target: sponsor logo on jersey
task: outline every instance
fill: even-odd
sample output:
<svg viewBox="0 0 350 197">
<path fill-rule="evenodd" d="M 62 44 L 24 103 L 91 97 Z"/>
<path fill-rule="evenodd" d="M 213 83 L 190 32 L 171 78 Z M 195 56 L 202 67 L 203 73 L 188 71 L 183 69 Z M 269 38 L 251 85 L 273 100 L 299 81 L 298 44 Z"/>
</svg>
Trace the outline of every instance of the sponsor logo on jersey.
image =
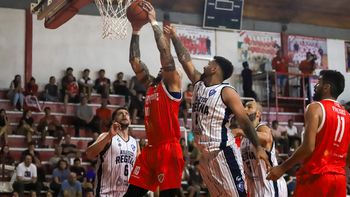
<svg viewBox="0 0 350 197">
<path fill-rule="evenodd" d="M 158 176 L 158 180 L 161 184 L 164 180 L 164 174 L 162 173 L 163 174 L 159 174 Z"/>
<path fill-rule="evenodd" d="M 213 89 L 209 91 L 209 97 L 215 94 L 217 92 L 215 91 L 217 90 Z"/>
<path fill-rule="evenodd" d="M 134 152 L 136 148 L 134 144 L 132 144 L 131 147 Z"/>
<path fill-rule="evenodd" d="M 244 192 L 245 188 L 244 187 L 244 182 L 242 181 L 237 184 L 237 188 L 240 192 Z"/>
<path fill-rule="evenodd" d="M 133 174 L 138 175 L 140 171 L 140 166 L 136 166 L 134 170 Z"/>
</svg>

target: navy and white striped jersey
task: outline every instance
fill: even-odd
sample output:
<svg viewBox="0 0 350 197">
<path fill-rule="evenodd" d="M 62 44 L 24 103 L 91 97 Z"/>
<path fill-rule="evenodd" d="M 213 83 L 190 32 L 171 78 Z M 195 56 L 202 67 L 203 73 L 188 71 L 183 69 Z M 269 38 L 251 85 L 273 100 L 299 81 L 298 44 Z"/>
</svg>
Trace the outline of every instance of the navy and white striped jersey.
<svg viewBox="0 0 350 197">
<path fill-rule="evenodd" d="M 247 190 L 251 197 L 264 197 L 268 196 L 275 197 L 287 197 L 288 193 L 286 183 L 283 177 L 282 177 L 276 181 L 269 181 L 266 179 L 267 175 L 267 171 L 266 164 L 261 160 L 256 159 L 254 154 L 256 150 L 252 143 L 247 138 L 243 138 L 240 149 L 241 151 L 247 185 Z M 270 163 L 273 167 L 278 165 L 275 149 L 275 142 L 270 151 L 266 151 L 269 158 Z M 256 131 L 262 125 L 264 124 L 260 124 L 256 127 Z"/>
<path fill-rule="evenodd" d="M 235 143 L 233 134 L 229 130 L 229 121 L 232 115 L 231 111 L 224 103 L 222 99 L 221 94 L 224 87 L 233 88 L 233 87 L 225 83 L 215 85 L 207 87 L 203 81 L 198 81 L 194 86 L 193 96 L 192 101 L 193 105 L 192 108 L 192 127 L 196 136 L 196 141 L 200 147 L 201 146 L 209 151 L 220 150 L 224 149 L 225 147 L 233 145 Z"/>
<path fill-rule="evenodd" d="M 112 138 L 112 142 L 108 145 L 105 148 L 100 154 L 98 158 L 97 168 L 96 189 L 96 196 L 106 197 L 123 196 L 127 190 L 128 186 L 128 180 L 132 171 L 136 159 L 137 153 L 137 141 L 132 137 L 130 135 L 128 141 L 124 141 L 118 134 Z"/>
</svg>

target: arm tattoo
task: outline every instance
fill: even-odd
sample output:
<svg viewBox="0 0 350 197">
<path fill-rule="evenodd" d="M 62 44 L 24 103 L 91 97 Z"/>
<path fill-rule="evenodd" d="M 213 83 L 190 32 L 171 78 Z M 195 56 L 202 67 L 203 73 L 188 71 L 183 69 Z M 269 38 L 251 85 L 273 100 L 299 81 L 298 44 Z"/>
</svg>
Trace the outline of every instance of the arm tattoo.
<svg viewBox="0 0 350 197">
<path fill-rule="evenodd" d="M 248 123 L 244 125 L 246 126 L 245 127 L 244 132 L 246 136 L 251 142 L 254 146 L 255 147 L 261 146 L 260 145 L 259 141 L 257 135 L 257 134 L 254 128 L 251 124 L 251 123 L 246 122 Z"/>
<path fill-rule="evenodd" d="M 171 70 L 164 67 L 174 67 L 175 63 L 173 58 L 171 54 L 170 47 L 169 43 L 162 32 L 161 28 L 157 25 L 153 25 L 152 27 L 154 32 L 155 39 L 157 44 L 157 47 L 160 53 L 161 63 L 164 70 L 165 71 L 173 71 L 176 69 Z"/>
<path fill-rule="evenodd" d="M 133 60 L 135 58 L 140 58 L 140 54 L 139 41 L 139 35 L 133 34 L 132 35 L 131 41 L 130 43 L 129 60 Z"/>
<path fill-rule="evenodd" d="M 191 61 L 191 57 L 189 52 L 188 51 L 183 45 L 182 43 L 177 36 L 173 36 L 172 39 L 173 44 L 179 60 L 181 62 L 187 62 Z"/>
</svg>

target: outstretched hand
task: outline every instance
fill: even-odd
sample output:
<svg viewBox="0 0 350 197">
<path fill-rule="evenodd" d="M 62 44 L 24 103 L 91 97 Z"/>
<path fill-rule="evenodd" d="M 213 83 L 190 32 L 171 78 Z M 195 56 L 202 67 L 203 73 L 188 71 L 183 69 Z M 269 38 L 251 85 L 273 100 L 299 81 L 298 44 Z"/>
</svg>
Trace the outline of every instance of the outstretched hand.
<svg viewBox="0 0 350 197">
<path fill-rule="evenodd" d="M 280 165 L 275 167 L 274 167 L 269 170 L 268 173 L 267 177 L 265 178 L 268 180 L 276 181 L 277 180 L 284 174 L 284 171 Z"/>
<path fill-rule="evenodd" d="M 163 28 L 164 33 L 169 36 L 172 37 L 176 36 L 176 28 L 172 25 L 165 25 Z"/>
<path fill-rule="evenodd" d="M 143 11 L 144 9 L 148 14 L 148 18 L 150 23 L 155 22 L 156 20 L 156 15 L 154 7 L 149 2 L 144 0 L 144 1 L 141 2 L 142 4 Z"/>
<path fill-rule="evenodd" d="M 265 150 L 260 146 L 256 148 L 256 152 L 255 153 L 256 159 L 260 159 L 264 161 L 265 164 L 267 169 L 269 170 L 271 167 L 271 165 L 269 161 L 268 156 Z"/>
</svg>

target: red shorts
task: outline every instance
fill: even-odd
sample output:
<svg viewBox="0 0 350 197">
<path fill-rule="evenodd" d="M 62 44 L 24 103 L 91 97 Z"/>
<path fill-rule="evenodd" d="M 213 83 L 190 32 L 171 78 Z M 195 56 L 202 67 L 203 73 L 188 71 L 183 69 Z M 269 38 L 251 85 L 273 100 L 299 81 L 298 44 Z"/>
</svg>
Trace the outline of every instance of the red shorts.
<svg viewBox="0 0 350 197">
<path fill-rule="evenodd" d="M 296 188 L 294 194 L 295 197 L 315 196 L 319 197 L 334 196 L 334 197 L 339 196 L 346 196 L 346 177 L 345 175 L 335 174 L 325 174 L 323 175 L 313 175 L 306 178 L 302 178 L 298 176 L 297 177 L 297 181 Z"/>
<path fill-rule="evenodd" d="M 155 146 L 148 146 L 142 149 L 141 153 L 138 157 L 135 164 L 131 175 L 129 181 L 130 185 L 131 184 L 148 190 L 155 191 L 159 185 L 160 191 L 170 189 L 180 188 L 181 186 L 182 175 L 184 167 L 184 163 L 182 151 L 180 144 L 177 142 L 172 142 L 170 143 L 166 143 Z"/>
</svg>

